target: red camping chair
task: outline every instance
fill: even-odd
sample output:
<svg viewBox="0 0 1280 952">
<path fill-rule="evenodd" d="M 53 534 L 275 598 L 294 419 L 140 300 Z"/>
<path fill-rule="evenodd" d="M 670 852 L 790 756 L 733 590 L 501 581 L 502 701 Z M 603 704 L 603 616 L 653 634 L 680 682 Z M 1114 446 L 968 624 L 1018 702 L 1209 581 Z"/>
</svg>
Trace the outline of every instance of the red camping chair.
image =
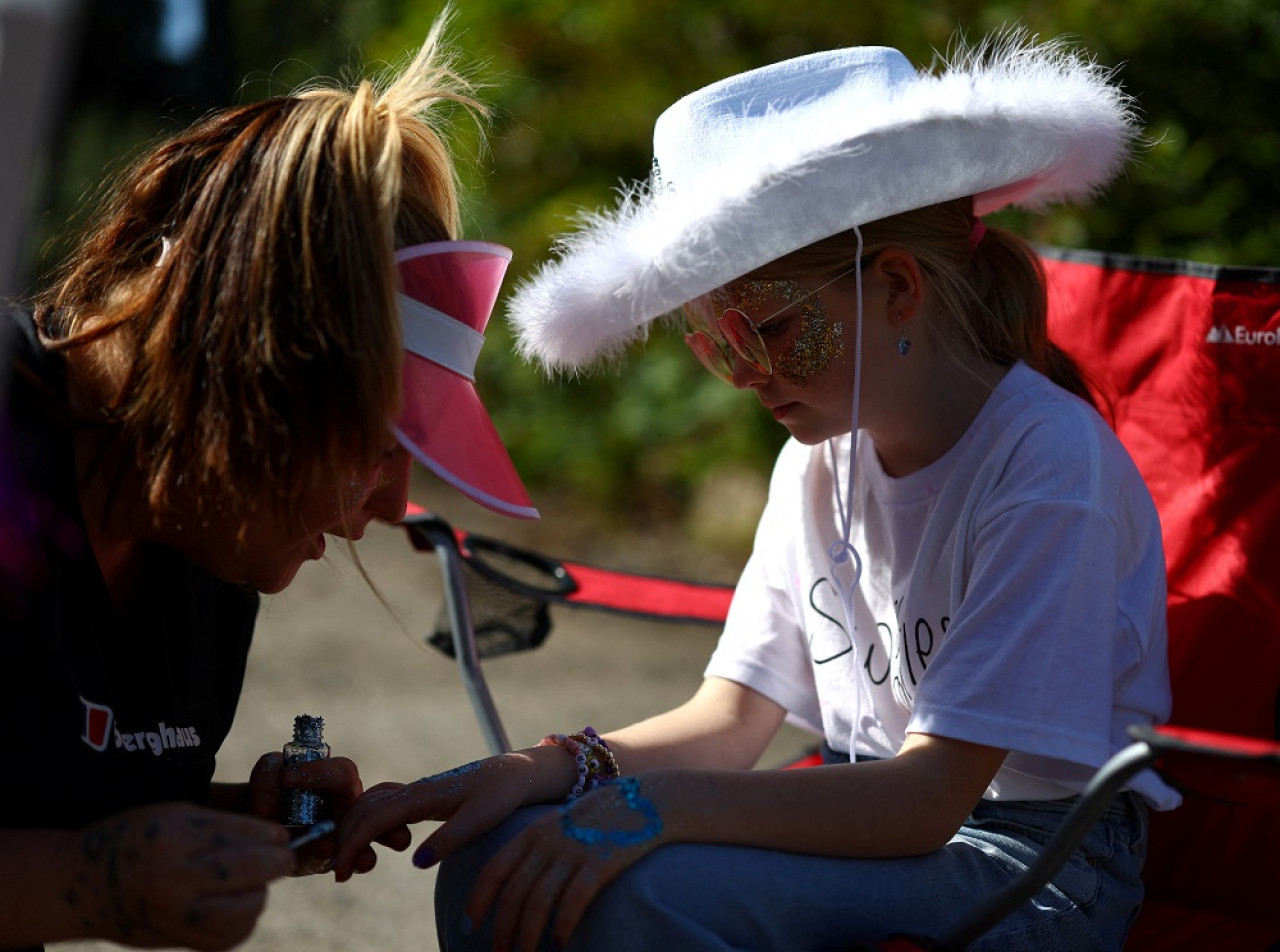
<svg viewBox="0 0 1280 952">
<path fill-rule="evenodd" d="M 1269 479 L 1280 467 L 1280 269 L 1244 269 L 1046 249 L 1052 335 L 1082 364 L 1150 487 L 1161 515 L 1169 573 L 1170 657 L 1174 691 L 1173 727 L 1135 731 L 1134 742 L 1101 770 L 1039 863 L 942 937 L 906 938 L 881 946 L 888 949 L 961 949 L 1046 882 L 1131 774 L 1151 766 L 1185 793 L 1182 808 L 1153 816 L 1146 879 L 1148 896 L 1126 948 L 1143 952 L 1259 952 L 1280 947 L 1280 597 L 1270 586 L 1280 554 L 1280 494 L 1270 493 Z M 429 641 L 456 659 L 490 750 L 510 749 L 480 666 L 484 657 L 538 646 L 550 632 L 549 604 L 583 607 L 663 619 L 720 624 L 729 602 L 729 587 L 618 572 L 555 559 L 452 528 L 421 510 L 403 523 L 415 547 L 436 552 L 446 581 L 445 608 Z"/>
<path fill-rule="evenodd" d="M 1270 743 L 1273 765 L 1280 725 L 1280 497 L 1273 484 L 1280 472 L 1280 269 L 1225 268 L 1174 261 L 1046 250 L 1052 335 L 1089 373 L 1111 411 L 1116 431 L 1137 463 L 1160 511 L 1168 567 L 1170 656 L 1174 701 L 1171 723 L 1181 727 L 1230 733 Z M 1151 846 L 1145 878 L 1149 898 L 1131 936 L 1130 947 L 1158 949 L 1269 949 L 1280 940 L 1280 791 L 1256 778 L 1234 784 L 1230 760 L 1226 769 L 1198 779 L 1179 810 L 1152 816 Z"/>
</svg>

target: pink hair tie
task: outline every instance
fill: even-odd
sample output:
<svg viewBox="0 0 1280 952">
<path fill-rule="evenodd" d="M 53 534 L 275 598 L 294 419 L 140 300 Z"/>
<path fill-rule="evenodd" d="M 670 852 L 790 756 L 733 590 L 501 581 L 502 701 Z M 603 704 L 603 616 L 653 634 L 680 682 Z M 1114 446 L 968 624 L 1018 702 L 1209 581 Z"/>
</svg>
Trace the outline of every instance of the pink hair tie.
<svg viewBox="0 0 1280 952">
<path fill-rule="evenodd" d="M 982 240 L 986 233 L 986 227 L 983 221 L 979 218 L 975 217 L 969 236 L 968 241 L 971 255 L 975 252 L 977 247 Z"/>
</svg>

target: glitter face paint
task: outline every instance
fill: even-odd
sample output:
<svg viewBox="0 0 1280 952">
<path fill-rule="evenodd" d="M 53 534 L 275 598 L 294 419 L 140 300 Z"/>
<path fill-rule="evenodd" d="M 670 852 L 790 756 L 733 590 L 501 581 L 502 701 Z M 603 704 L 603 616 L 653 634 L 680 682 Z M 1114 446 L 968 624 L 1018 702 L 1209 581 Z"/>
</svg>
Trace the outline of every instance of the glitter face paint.
<svg viewBox="0 0 1280 952">
<path fill-rule="evenodd" d="M 785 351 L 772 361 L 774 372 L 791 384 L 800 386 L 824 371 L 845 352 L 843 321 L 830 322 L 824 303 L 819 295 L 802 288 L 795 281 L 783 279 L 752 279 L 735 283 L 730 290 L 713 292 L 713 302 L 718 309 L 733 307 L 746 311 L 759 309 L 766 301 L 780 299 L 800 308 L 800 330 Z"/>
<path fill-rule="evenodd" d="M 290 830 L 291 846 L 295 851 L 332 831 L 332 824 L 326 825 L 329 805 L 322 794 L 315 790 L 287 789 L 283 792 L 283 810 L 282 823 Z M 323 738 L 324 721 L 322 717 L 304 714 L 295 717 L 293 737 L 283 748 L 285 764 L 299 764 L 328 759 L 330 755 L 330 748 Z M 329 856 L 321 857 L 308 850 L 299 857 L 298 869 L 305 873 L 320 873 L 329 870 Z"/>
<path fill-rule="evenodd" d="M 295 718 L 293 737 L 283 748 L 284 760 L 287 765 L 326 759 L 330 756 L 330 746 L 323 741 L 324 721 L 322 717 L 303 714 Z M 312 826 L 325 818 L 326 804 L 323 796 L 314 790 L 290 789 L 285 791 L 283 801 L 284 813 L 281 820 L 285 825 L 297 829 Z"/>
</svg>

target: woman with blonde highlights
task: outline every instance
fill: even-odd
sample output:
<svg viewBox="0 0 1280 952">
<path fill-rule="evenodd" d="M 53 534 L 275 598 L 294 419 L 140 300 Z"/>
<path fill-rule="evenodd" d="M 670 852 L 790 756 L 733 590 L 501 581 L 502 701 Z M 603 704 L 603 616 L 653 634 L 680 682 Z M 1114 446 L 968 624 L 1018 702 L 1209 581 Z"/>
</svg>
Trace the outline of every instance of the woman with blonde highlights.
<svg viewBox="0 0 1280 952">
<path fill-rule="evenodd" d="M 511 469 L 498 441 L 451 449 L 436 438 L 443 411 L 411 395 L 424 378 L 442 400 L 455 392 L 484 414 L 463 367 L 442 364 L 434 342 L 482 330 L 510 253 L 479 242 L 458 242 L 459 210 L 454 162 L 436 120 L 456 107 L 480 117 L 484 110 L 449 62 L 443 16 L 407 67 L 351 89 L 317 88 L 217 112 L 144 154 L 110 189 L 96 218 L 33 308 L 0 310 L 0 693 L 4 724 L 23 727 L 7 747 L 0 871 L 0 946 L 11 948 L 86 936 L 139 946 L 230 947 L 249 934 L 265 902 L 267 884 L 298 866 L 279 821 L 284 788 L 321 791 L 338 818 L 363 789 L 355 765 L 345 758 L 286 768 L 279 753 L 263 755 L 246 785 L 211 785 L 215 755 L 232 723 L 260 594 L 280 591 L 306 561 L 323 556 L 326 535 L 356 541 L 372 519 L 396 521 L 404 514 L 411 458 L 417 457 L 487 504 L 526 505 L 520 488 L 485 486 L 484 471 Z M 436 323 L 414 335 L 414 353 L 405 353 L 414 309 L 433 309 Z M 321 842 L 301 866 L 325 868 L 330 847 Z"/>
</svg>

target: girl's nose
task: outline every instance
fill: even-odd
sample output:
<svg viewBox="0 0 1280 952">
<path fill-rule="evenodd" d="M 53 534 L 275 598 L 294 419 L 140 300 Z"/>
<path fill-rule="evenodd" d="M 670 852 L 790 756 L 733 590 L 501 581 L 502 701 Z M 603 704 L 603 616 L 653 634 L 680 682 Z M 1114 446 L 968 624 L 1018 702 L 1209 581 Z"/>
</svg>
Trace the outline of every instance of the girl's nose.
<svg viewBox="0 0 1280 952">
<path fill-rule="evenodd" d="M 732 360 L 729 382 L 738 389 L 745 389 L 763 386 L 770 380 L 771 375 L 763 373 L 749 361 L 735 353 Z"/>
</svg>

